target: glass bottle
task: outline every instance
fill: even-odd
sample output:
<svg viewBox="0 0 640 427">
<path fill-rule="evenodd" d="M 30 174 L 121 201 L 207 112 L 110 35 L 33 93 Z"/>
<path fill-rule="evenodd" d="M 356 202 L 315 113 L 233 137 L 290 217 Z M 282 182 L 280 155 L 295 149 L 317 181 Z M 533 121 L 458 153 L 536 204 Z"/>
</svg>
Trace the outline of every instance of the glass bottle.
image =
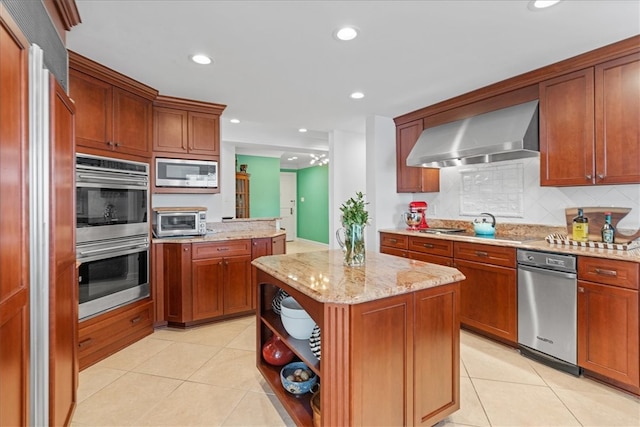
<svg viewBox="0 0 640 427">
<path fill-rule="evenodd" d="M 605 216 L 605 222 L 601 229 L 602 242 L 607 243 L 614 243 L 615 237 L 614 238 L 615 233 L 615 229 L 611 223 L 611 213 L 606 211 Z"/>
<path fill-rule="evenodd" d="M 572 235 L 573 241 L 583 242 L 587 242 L 589 233 L 588 228 L 588 218 L 584 216 L 582 208 L 578 208 L 578 214 L 573 220 Z"/>
</svg>

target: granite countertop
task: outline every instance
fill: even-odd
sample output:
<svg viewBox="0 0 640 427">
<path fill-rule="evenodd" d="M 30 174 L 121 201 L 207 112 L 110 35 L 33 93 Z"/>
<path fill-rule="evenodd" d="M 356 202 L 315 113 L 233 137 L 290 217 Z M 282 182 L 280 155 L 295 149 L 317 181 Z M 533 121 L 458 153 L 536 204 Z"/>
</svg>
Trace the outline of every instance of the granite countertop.
<svg viewBox="0 0 640 427">
<path fill-rule="evenodd" d="M 526 236 L 507 233 L 497 233 L 494 238 L 479 237 L 475 236 L 470 233 L 464 233 L 434 234 L 402 229 L 383 229 L 378 232 L 391 233 L 410 236 L 416 236 L 466 242 L 528 249 L 566 254 L 595 257 L 636 262 L 640 263 L 640 248 L 628 250 L 616 250 L 581 247 L 559 244 L 548 243 L 544 237 L 537 237 L 533 235 Z"/>
<path fill-rule="evenodd" d="M 191 243 L 214 242 L 243 239 L 266 238 L 271 238 L 286 234 L 286 231 L 276 230 L 238 230 L 234 231 L 219 231 L 209 232 L 204 236 L 191 236 L 173 237 L 153 238 L 151 243 Z"/>
<path fill-rule="evenodd" d="M 356 304 L 464 280 L 465 276 L 456 269 L 452 268 L 369 251 L 367 252 L 365 265 L 361 267 L 348 267 L 343 265 L 343 250 L 325 250 L 303 253 L 260 257 L 252 262 L 256 267 L 304 294 L 320 302 L 342 304 Z"/>
</svg>

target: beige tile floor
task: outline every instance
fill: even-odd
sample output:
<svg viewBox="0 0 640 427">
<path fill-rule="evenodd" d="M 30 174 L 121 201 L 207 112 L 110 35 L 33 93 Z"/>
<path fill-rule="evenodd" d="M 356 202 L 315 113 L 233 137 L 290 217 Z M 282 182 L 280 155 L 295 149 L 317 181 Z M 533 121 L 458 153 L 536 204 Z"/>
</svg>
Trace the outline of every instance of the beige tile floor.
<svg viewBox="0 0 640 427">
<path fill-rule="evenodd" d="M 255 316 L 250 316 L 186 330 L 168 328 L 158 329 L 151 335 L 81 372 L 78 393 L 78 404 L 71 426 L 294 426 L 292 421 L 255 368 Z M 640 426 L 640 399 L 584 378 L 578 378 L 552 369 L 523 357 L 515 350 L 462 330 L 461 337 L 461 408 L 437 426 Z M 319 246 L 297 241 L 288 243 L 288 252 L 312 249 Z"/>
</svg>

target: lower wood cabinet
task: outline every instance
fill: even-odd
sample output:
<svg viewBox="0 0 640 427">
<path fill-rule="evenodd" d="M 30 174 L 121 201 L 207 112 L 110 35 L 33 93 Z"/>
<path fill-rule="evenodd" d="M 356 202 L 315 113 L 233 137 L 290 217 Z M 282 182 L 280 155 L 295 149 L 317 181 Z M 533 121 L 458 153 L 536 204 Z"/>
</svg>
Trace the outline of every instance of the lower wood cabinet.
<svg viewBox="0 0 640 427">
<path fill-rule="evenodd" d="M 153 332 L 153 302 L 149 299 L 145 299 L 114 310 L 102 315 L 80 322 L 78 334 L 78 350 L 79 364 L 81 370 L 99 361 L 146 336 Z"/>
<path fill-rule="evenodd" d="M 296 355 L 319 376 L 321 399 L 321 426 L 354 425 L 417 425 L 432 426 L 460 408 L 459 371 L 459 284 L 455 283 L 354 305 L 318 302 L 263 271 L 257 270 L 258 284 L 257 366 L 274 393 L 297 425 L 312 426 L 313 413 L 310 406 L 310 394 L 296 397 L 285 391 L 280 382 L 279 373 L 280 367 L 271 366 L 262 359 L 260 348 L 275 333 Z M 279 287 L 294 297 L 322 329 L 322 361 L 318 360 L 311 352 L 307 340 L 296 340 L 289 336 L 271 306 L 273 296 Z"/>
<path fill-rule="evenodd" d="M 382 232 L 380 236 L 381 245 L 380 250 L 381 253 L 389 254 L 436 264 L 448 266 L 453 266 L 453 243 L 447 240 L 418 236 L 411 236 Z"/>
<path fill-rule="evenodd" d="M 640 363 L 639 296 L 638 283 L 640 264 L 636 263 L 587 257 L 578 257 L 578 365 L 586 370 L 586 374 L 593 376 L 636 394 L 640 394 Z"/>
</svg>

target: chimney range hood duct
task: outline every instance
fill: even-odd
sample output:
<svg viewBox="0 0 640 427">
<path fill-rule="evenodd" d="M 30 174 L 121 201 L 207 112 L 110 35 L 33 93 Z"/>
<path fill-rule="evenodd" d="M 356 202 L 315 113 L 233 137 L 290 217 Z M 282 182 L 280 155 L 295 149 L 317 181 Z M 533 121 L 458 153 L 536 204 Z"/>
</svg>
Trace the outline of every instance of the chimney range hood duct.
<svg viewBox="0 0 640 427">
<path fill-rule="evenodd" d="M 437 168 L 480 163 L 485 163 L 539 156 L 538 113 L 538 99 L 529 102 L 429 128 L 424 130 L 407 158 L 407 166 L 433 167 Z"/>
</svg>

